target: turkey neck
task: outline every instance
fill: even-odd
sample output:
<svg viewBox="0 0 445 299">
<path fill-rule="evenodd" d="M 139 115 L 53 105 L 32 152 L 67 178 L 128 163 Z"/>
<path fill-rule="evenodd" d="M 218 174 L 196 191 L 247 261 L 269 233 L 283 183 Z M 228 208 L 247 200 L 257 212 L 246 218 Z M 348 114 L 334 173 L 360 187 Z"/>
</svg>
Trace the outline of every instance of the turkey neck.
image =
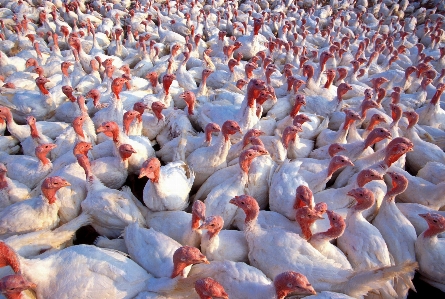
<svg viewBox="0 0 445 299">
<path fill-rule="evenodd" d="M 39 133 L 37 129 L 36 124 L 37 123 L 33 122 L 29 124 L 30 129 L 31 133 L 31 137 L 34 138 L 40 138 Z"/>
<path fill-rule="evenodd" d="M 207 234 L 208 238 L 209 241 L 213 239 L 215 237 L 217 237 L 222 228 L 223 227 L 219 227 L 215 229 L 211 231 L 212 230 L 207 230 Z"/>
<path fill-rule="evenodd" d="M 45 95 L 49 95 L 49 91 L 45 88 L 44 84 L 37 84 L 37 86 L 42 94 Z"/>
<path fill-rule="evenodd" d="M 366 138 L 363 142 L 363 146 L 362 148 L 364 151 L 367 147 L 371 146 L 380 141 L 383 140 L 383 139 L 374 135 L 371 130 L 371 132 Z"/>
<path fill-rule="evenodd" d="M 423 236 L 423 238 L 431 238 L 431 241 L 435 242 L 436 240 L 437 242 L 437 235 L 443 232 L 444 230 L 445 229 L 440 229 L 436 227 L 433 227 L 429 226 L 428 229 L 423 232 L 419 237 L 419 238 Z"/>
<path fill-rule="evenodd" d="M 200 223 L 201 217 L 195 213 L 192 213 L 191 227 L 193 231 L 194 230 L 195 230 L 199 228 L 200 227 Z"/>
<path fill-rule="evenodd" d="M 85 138 L 83 130 L 83 123 L 79 123 L 81 124 L 77 124 L 73 125 L 73 129 L 77 135 L 83 139 Z"/>
<path fill-rule="evenodd" d="M 290 113 L 290 116 L 293 118 L 297 115 L 303 105 L 301 102 L 296 102 L 293 108 Z"/>
<path fill-rule="evenodd" d="M 6 172 L 0 172 L 0 190 L 6 189 L 8 186 L 8 184 L 6 180 Z"/>
<path fill-rule="evenodd" d="M 8 299 L 22 299 L 26 297 L 22 296 L 22 292 L 21 291 L 19 292 L 14 293 L 2 294 Z"/>
<path fill-rule="evenodd" d="M 42 195 L 48 200 L 49 204 L 51 204 L 55 203 L 57 199 L 56 196 L 56 192 L 59 190 L 55 188 L 41 188 Z"/>
<path fill-rule="evenodd" d="M 49 165 L 51 165 L 51 161 L 45 156 L 49 153 L 47 152 L 44 151 L 36 153 L 36 156 L 44 166 Z"/>
<path fill-rule="evenodd" d="M 441 96 L 443 92 L 443 90 L 436 90 L 436 91 L 432 98 L 430 102 L 430 105 L 438 106 L 437 105 L 439 102 Z"/>
<path fill-rule="evenodd" d="M 313 241 L 329 241 L 335 239 L 336 239 L 343 234 L 343 233 L 345 229 L 346 225 L 343 221 L 343 225 L 339 226 L 331 226 L 327 231 L 314 234 L 308 241 L 310 242 Z"/>
</svg>

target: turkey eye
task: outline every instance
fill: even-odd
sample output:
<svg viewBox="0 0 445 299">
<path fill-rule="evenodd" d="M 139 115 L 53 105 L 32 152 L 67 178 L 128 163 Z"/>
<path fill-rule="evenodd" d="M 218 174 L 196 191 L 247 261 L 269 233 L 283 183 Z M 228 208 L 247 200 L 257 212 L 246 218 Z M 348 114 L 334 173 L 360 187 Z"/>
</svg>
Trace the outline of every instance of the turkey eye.
<svg viewBox="0 0 445 299">
<path fill-rule="evenodd" d="M 437 220 L 435 219 L 432 221 L 435 223 L 437 223 Z"/>
<path fill-rule="evenodd" d="M 331 219 L 334 221 L 337 219 L 334 217 Z"/>
</svg>

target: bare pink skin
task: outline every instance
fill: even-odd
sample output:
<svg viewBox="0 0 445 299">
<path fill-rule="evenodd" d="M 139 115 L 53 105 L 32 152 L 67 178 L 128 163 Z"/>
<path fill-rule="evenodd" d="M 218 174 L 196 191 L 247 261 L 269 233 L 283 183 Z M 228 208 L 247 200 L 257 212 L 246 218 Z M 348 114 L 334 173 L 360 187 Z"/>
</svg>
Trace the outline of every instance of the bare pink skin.
<svg viewBox="0 0 445 299">
<path fill-rule="evenodd" d="M 230 136 L 231 135 L 235 134 L 238 132 L 242 133 L 240 128 L 237 122 L 232 120 L 228 120 L 226 121 L 225 121 L 221 129 L 221 131 L 224 137 L 226 142 L 229 140 Z"/>
<path fill-rule="evenodd" d="M 164 119 L 164 115 L 162 114 L 162 110 L 165 109 L 166 109 L 166 107 L 163 103 L 159 102 L 153 102 L 151 107 L 154 115 L 155 115 L 159 123 L 159 121 Z"/>
<path fill-rule="evenodd" d="M 397 137 L 392 140 L 388 145 L 386 149 L 386 154 L 384 159 L 384 163 L 388 168 L 402 156 L 408 152 L 413 150 L 413 144 L 409 139 L 402 137 Z"/>
<path fill-rule="evenodd" d="M 387 82 L 389 82 L 389 80 L 383 77 L 377 77 L 379 78 L 375 78 L 370 81 L 372 82 L 374 91 L 377 91 L 381 86 L 383 84 Z"/>
<path fill-rule="evenodd" d="M 104 133 L 109 132 L 112 134 L 113 142 L 117 143 L 118 142 L 119 132 L 119 127 L 116 122 L 111 122 L 111 121 L 109 122 L 104 122 L 97 130 L 98 133 L 102 132 Z"/>
<path fill-rule="evenodd" d="M 246 224 L 254 220 L 258 217 L 259 211 L 259 207 L 257 201 L 252 197 L 248 195 L 243 195 L 239 196 L 236 196 L 229 201 L 230 203 L 235 205 L 243 210 L 246 215 L 245 222 Z"/>
<path fill-rule="evenodd" d="M 339 144 L 338 143 L 334 143 L 330 145 L 328 151 L 329 155 L 331 158 L 335 156 L 338 153 L 345 150 L 345 148 Z"/>
<path fill-rule="evenodd" d="M 258 137 L 265 134 L 264 132 L 258 129 L 250 129 L 250 130 L 246 132 L 246 133 L 243 137 L 243 148 L 249 144 L 250 142 L 250 138 L 253 137 Z"/>
<path fill-rule="evenodd" d="M 269 154 L 265 148 L 258 146 L 254 146 L 244 151 L 240 154 L 239 161 L 239 165 L 242 171 L 246 173 L 250 172 L 249 171 L 250 166 L 254 158 L 259 157 L 257 156 L 265 155 Z"/>
<path fill-rule="evenodd" d="M 212 133 L 216 133 L 221 131 L 221 129 L 219 125 L 215 123 L 208 123 L 205 128 L 205 139 L 208 144 L 210 144 L 212 137 Z"/>
<path fill-rule="evenodd" d="M 366 130 L 369 131 L 373 130 L 375 127 L 377 125 L 382 122 L 385 123 L 386 123 L 385 117 L 384 119 L 380 114 L 374 114 L 371 118 L 370 122 Z"/>
<path fill-rule="evenodd" d="M 359 61 L 355 60 L 354 60 L 352 61 L 351 62 L 352 66 L 353 64 L 353 73 L 356 73 L 359 69 L 360 65 Z"/>
<path fill-rule="evenodd" d="M 133 110 L 137 111 L 139 114 L 135 117 L 137 117 L 137 121 L 140 122 L 142 121 L 142 114 L 146 111 L 144 110 L 148 107 L 145 103 L 141 102 L 136 102 L 133 106 Z"/>
<path fill-rule="evenodd" d="M 85 138 L 83 131 L 83 126 L 85 119 L 85 117 L 84 116 L 80 116 L 76 118 L 75 118 L 72 124 L 74 130 L 77 135 L 83 138 Z"/>
<path fill-rule="evenodd" d="M 376 170 L 372 169 L 365 169 L 361 171 L 360 171 L 357 177 L 357 183 L 359 187 L 363 187 L 368 183 L 375 180 L 383 180 L 383 176 L 379 174 Z"/>
<path fill-rule="evenodd" d="M 304 65 L 303 68 L 303 76 L 306 76 L 307 77 L 307 81 L 305 82 L 308 82 L 314 75 L 314 70 L 313 66 L 309 65 Z"/>
<path fill-rule="evenodd" d="M 441 215 L 433 213 L 427 213 L 425 214 L 419 214 L 419 217 L 420 216 L 426 220 L 428 224 L 428 228 L 423 234 L 424 238 L 430 238 L 439 234 L 445 231 L 445 218 Z"/>
<path fill-rule="evenodd" d="M 52 162 L 46 157 L 49 152 L 53 149 L 57 147 L 55 144 L 43 144 L 38 146 L 37 146 L 35 150 L 35 155 L 41 162 L 44 166 L 45 165 Z"/>
<path fill-rule="evenodd" d="M 295 93 L 297 93 L 301 87 L 302 86 L 306 83 L 303 80 L 297 79 L 294 81 L 293 82 L 293 86 L 292 86 L 294 94 Z"/>
<path fill-rule="evenodd" d="M 72 93 L 73 93 L 74 89 L 70 86 L 69 86 L 66 85 L 62 87 L 62 91 L 67 97 L 70 101 L 74 103 L 75 101 L 76 103 L 76 98 L 74 97 Z"/>
<path fill-rule="evenodd" d="M 335 78 L 336 74 L 335 70 L 327 70 L 326 72 L 327 76 L 327 80 L 324 86 L 324 88 L 329 88 L 333 82 Z"/>
<path fill-rule="evenodd" d="M 303 95 L 298 94 L 296 97 L 294 106 L 293 107 L 290 113 L 290 116 L 293 118 L 297 115 L 302 106 L 305 106 L 306 104 L 305 96 Z"/>
<path fill-rule="evenodd" d="M 73 151 L 74 156 L 81 155 L 85 155 L 85 157 L 88 153 L 88 151 L 92 149 L 92 144 L 88 142 L 80 141 L 74 146 Z"/>
<path fill-rule="evenodd" d="M 17 255 L 15 251 L 5 243 L 2 240 L 0 243 L 0 267 L 10 266 L 15 273 L 19 273 L 21 271 L 20 268 L 20 262 Z"/>
<path fill-rule="evenodd" d="M 223 228 L 224 222 L 223 218 L 221 216 L 217 215 L 215 216 L 210 216 L 206 218 L 204 222 L 199 228 L 200 229 L 205 229 L 207 230 L 207 234 L 209 237 L 209 239 L 211 239 L 217 235 L 221 230 Z"/>
<path fill-rule="evenodd" d="M 41 186 L 41 190 L 43 195 L 48 199 L 49 204 L 51 204 L 55 203 L 56 199 L 56 193 L 59 189 L 63 187 L 70 186 L 71 184 L 63 178 L 56 176 L 53 177 L 47 177 L 43 182 Z"/>
<path fill-rule="evenodd" d="M 340 81 L 346 78 L 346 77 L 348 73 L 348 71 L 344 68 L 337 68 L 337 72 L 339 73 L 339 78 L 336 80 Z"/>
<path fill-rule="evenodd" d="M 192 209 L 192 222 L 191 226 L 192 230 L 194 230 L 198 229 L 200 225 L 200 221 L 205 221 L 205 214 L 206 208 L 205 204 L 201 201 L 200 200 L 196 200 L 193 204 Z"/>
<path fill-rule="evenodd" d="M 63 75 L 68 77 L 69 76 L 68 71 L 69 67 L 73 64 L 70 62 L 62 62 L 61 65 L 61 70 L 63 74 Z"/>
<path fill-rule="evenodd" d="M 295 201 L 292 209 L 296 209 L 307 206 L 311 209 L 313 208 L 313 204 L 312 200 L 313 194 L 309 187 L 308 187 L 304 185 L 300 185 L 296 190 L 296 196 Z"/>
<path fill-rule="evenodd" d="M 10 82 L 6 83 L 1 87 L 7 88 L 14 89 L 16 88 L 16 87 L 14 83 Z"/>
<path fill-rule="evenodd" d="M 8 187 L 8 184 L 6 180 L 6 176 L 7 170 L 6 166 L 2 163 L 0 163 L 0 190 L 2 190 Z"/>
<path fill-rule="evenodd" d="M 190 115 L 194 115 L 194 107 L 196 102 L 196 98 L 195 94 L 191 91 L 185 91 L 178 97 L 183 98 L 188 108 L 188 114 Z"/>
<path fill-rule="evenodd" d="M 215 280 L 209 277 L 201 279 L 200 279 L 195 282 L 195 290 L 201 299 L 208 299 L 215 298 L 228 299 L 229 297 L 225 291 L 222 285 L 220 284 Z"/>
<path fill-rule="evenodd" d="M 350 90 L 352 90 L 352 86 L 346 83 L 342 83 L 338 86 L 337 91 L 337 99 L 339 102 L 341 101 L 343 96 Z"/>
<path fill-rule="evenodd" d="M 13 274 L 15 275 L 10 275 L 3 277 L 0 281 L 0 292 L 8 299 L 19 299 L 23 298 L 21 292 L 28 289 L 34 289 L 38 286 L 36 284 L 29 281 L 23 276 L 20 274 Z"/>
<path fill-rule="evenodd" d="M 298 208 L 296 211 L 296 220 L 299 224 L 301 228 L 304 239 L 308 240 L 309 239 L 311 238 L 312 234 L 310 227 L 315 221 L 319 219 L 323 219 L 320 214 L 316 211 L 306 206 L 304 207 Z"/>
<path fill-rule="evenodd" d="M 162 81 L 165 94 L 168 95 L 169 93 L 169 89 L 172 83 L 176 78 L 174 74 L 165 74 Z"/>
<path fill-rule="evenodd" d="M 416 125 L 419 119 L 419 115 L 414 111 L 405 111 L 404 113 L 403 111 L 403 116 L 404 116 L 408 119 L 408 123 L 409 123 L 407 128 L 409 129 L 414 127 L 414 125 Z"/>
<path fill-rule="evenodd" d="M 140 171 L 139 178 L 146 177 L 150 179 L 153 183 L 158 183 L 159 179 L 161 163 L 160 162 L 158 158 L 152 157 L 144 162 L 142 166 Z"/>
<path fill-rule="evenodd" d="M 303 131 L 301 125 L 299 124 L 294 124 L 296 125 L 286 127 L 283 132 L 282 139 L 283 146 L 287 149 L 289 145 L 290 141 L 294 141 L 295 140 L 298 133 Z"/>
<path fill-rule="evenodd" d="M 279 299 L 283 299 L 290 294 L 297 294 L 302 296 L 309 295 L 315 295 L 316 292 L 306 277 L 302 274 L 292 271 L 286 271 L 276 276 L 274 280 L 274 284 L 277 298 Z"/>
<path fill-rule="evenodd" d="M 123 118 L 123 122 L 124 132 L 127 136 L 129 133 L 130 125 L 137 116 L 140 115 L 139 112 L 138 112 L 134 110 L 130 110 L 126 112 L 125 111 Z"/>
<path fill-rule="evenodd" d="M 405 79 L 409 79 L 407 78 L 413 73 L 417 71 L 417 68 L 413 66 L 409 66 L 405 71 Z"/>
<path fill-rule="evenodd" d="M 388 138 L 389 140 L 392 136 L 390 131 L 384 128 L 374 128 L 369 134 L 365 140 L 365 148 L 374 144 L 382 140 Z"/>
<path fill-rule="evenodd" d="M 47 95 L 49 94 L 49 92 L 45 87 L 44 85 L 49 82 L 50 82 L 47 78 L 40 76 L 38 77 L 37 77 L 35 81 L 37 86 L 42 94 Z"/>
<path fill-rule="evenodd" d="M 253 78 L 253 72 L 256 68 L 257 66 L 255 64 L 251 63 L 247 63 L 245 66 L 245 72 L 247 79 L 249 79 Z"/>
<path fill-rule="evenodd" d="M 264 147 L 264 143 L 261 140 L 261 139 L 255 136 L 253 136 L 249 138 L 249 141 L 251 145 L 256 146 Z"/>
<path fill-rule="evenodd" d="M 96 89 L 91 89 L 85 96 L 85 97 L 94 99 L 93 100 L 93 105 L 96 107 L 98 107 L 100 99 L 101 96 L 99 91 Z"/>
<path fill-rule="evenodd" d="M 237 81 L 236 86 L 237 88 L 241 89 L 249 82 L 245 81 L 247 80 L 241 79 Z"/>
<path fill-rule="evenodd" d="M 348 166 L 354 166 L 354 165 L 350 160 L 350 159 L 344 156 L 338 155 L 333 157 L 332 156 L 330 163 L 328 167 L 328 177 L 330 177 L 332 176 L 334 172 L 343 167 Z"/>
<path fill-rule="evenodd" d="M 326 212 L 330 221 L 330 227 L 327 231 L 314 234 L 311 238 L 314 239 L 316 238 L 319 239 L 331 240 L 336 239 L 342 235 L 343 234 L 346 227 L 346 224 L 342 216 L 332 211 L 328 210 Z"/>
<path fill-rule="evenodd" d="M 371 109 L 372 108 L 379 108 L 379 104 L 372 100 L 367 100 L 365 97 L 365 99 L 362 103 L 360 109 L 361 107 L 361 118 L 365 118 L 366 116 L 367 110 Z"/>
<path fill-rule="evenodd" d="M 209 263 L 205 256 L 200 252 L 198 248 L 188 246 L 184 246 L 179 248 L 174 252 L 173 257 L 174 268 L 172 272 L 171 278 L 174 278 L 178 276 L 183 274 L 183 270 L 188 266 L 194 264 L 204 263 L 209 264 Z"/>
<path fill-rule="evenodd" d="M 306 122 L 312 122 L 310 118 L 304 114 L 299 114 L 295 116 L 293 120 L 293 125 L 299 124 L 302 125 Z"/>
<path fill-rule="evenodd" d="M 404 192 L 407 188 L 408 184 L 408 179 L 404 176 L 401 174 L 394 172 L 387 172 L 386 174 L 390 176 L 391 180 L 391 189 L 387 191 L 386 197 L 387 197 L 389 201 L 394 200 L 395 196 L 400 194 Z"/>
<path fill-rule="evenodd" d="M 397 123 L 401 118 L 403 113 L 402 109 L 399 105 L 395 104 L 390 104 L 391 114 L 391 116 L 393 120 L 392 125 L 398 124 Z"/>
<path fill-rule="evenodd" d="M 132 154 L 137 153 L 131 145 L 127 144 L 123 144 L 119 146 L 119 153 L 122 160 L 125 161 L 129 159 L 130 158 Z"/>
<path fill-rule="evenodd" d="M 29 126 L 30 127 L 31 135 L 32 138 L 40 138 L 40 135 L 37 129 L 36 125 L 36 121 L 35 117 L 31 116 L 28 116 L 26 119 Z"/>
<path fill-rule="evenodd" d="M 443 83 L 441 83 L 437 85 L 435 94 L 433 96 L 430 102 L 430 104 L 435 105 L 440 102 L 439 101 L 441 96 L 445 90 L 445 84 Z"/>
<path fill-rule="evenodd" d="M 352 123 L 357 120 L 360 120 L 361 118 L 359 114 L 352 110 L 346 109 L 344 111 L 346 115 L 345 118 L 343 129 L 345 130 L 349 128 Z"/>
<path fill-rule="evenodd" d="M 111 87 L 113 94 L 117 97 L 115 98 L 120 99 L 119 95 L 122 90 L 122 89 L 124 85 L 128 80 L 129 79 L 121 78 L 117 78 L 113 80 Z"/>
<path fill-rule="evenodd" d="M 377 91 L 377 97 L 376 101 L 379 106 L 384 98 L 385 98 L 386 94 L 386 89 L 382 88 L 379 88 Z"/>
<path fill-rule="evenodd" d="M 359 188 L 353 189 L 346 194 L 350 196 L 354 197 L 357 202 L 352 208 L 356 211 L 363 211 L 372 207 L 375 201 L 375 198 L 373 192 L 368 189 L 364 188 Z"/>
</svg>

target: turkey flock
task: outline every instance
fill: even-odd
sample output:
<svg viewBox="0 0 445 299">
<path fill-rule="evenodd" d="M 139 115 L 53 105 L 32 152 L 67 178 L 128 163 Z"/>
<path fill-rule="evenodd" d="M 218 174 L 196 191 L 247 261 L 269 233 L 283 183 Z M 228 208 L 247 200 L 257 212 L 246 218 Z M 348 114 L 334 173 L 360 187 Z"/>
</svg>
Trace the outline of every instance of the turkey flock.
<svg viewBox="0 0 445 299">
<path fill-rule="evenodd" d="M 418 1 L 364 0 L 174 0 L 91 0 L 0 0 L 0 294 L 8 299 L 167 298 L 228 298 L 232 299 L 313 298 L 405 298 L 414 290 L 413 275 L 445 293 L 445 2 L 441 0 Z M 77 232 L 88 225 L 99 235 L 92 244 L 74 245 Z"/>
</svg>

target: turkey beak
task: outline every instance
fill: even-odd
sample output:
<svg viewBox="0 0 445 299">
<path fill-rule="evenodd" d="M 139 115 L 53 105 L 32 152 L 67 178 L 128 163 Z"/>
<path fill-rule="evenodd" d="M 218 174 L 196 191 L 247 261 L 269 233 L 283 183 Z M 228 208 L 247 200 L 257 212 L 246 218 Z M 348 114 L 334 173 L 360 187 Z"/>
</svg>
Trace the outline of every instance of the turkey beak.
<svg viewBox="0 0 445 299">
<path fill-rule="evenodd" d="M 424 213 L 426 214 L 418 214 L 419 216 L 425 219 L 429 216 L 429 213 Z"/>
<path fill-rule="evenodd" d="M 353 190 L 349 190 L 351 191 L 348 191 L 347 195 L 350 196 L 355 197 L 355 191 Z"/>
<path fill-rule="evenodd" d="M 68 181 L 64 181 L 64 186 L 71 186 L 71 185 Z"/>
<path fill-rule="evenodd" d="M 210 263 L 207 259 L 205 255 L 201 254 L 200 257 L 200 259 L 195 260 L 193 264 L 200 264 L 198 263 L 210 264 Z"/>
<path fill-rule="evenodd" d="M 99 133 L 107 131 L 105 127 L 103 126 L 99 126 L 96 131 L 98 132 L 96 133 Z"/>
<path fill-rule="evenodd" d="M 233 198 L 228 202 L 234 205 L 238 206 L 237 203 L 236 198 Z"/>
<path fill-rule="evenodd" d="M 323 214 L 316 214 L 315 218 L 318 220 L 325 219 L 322 215 Z"/>
<path fill-rule="evenodd" d="M 354 166 L 353 162 L 349 160 L 346 161 L 347 165 L 352 166 Z"/>
<path fill-rule="evenodd" d="M 207 229 L 208 225 L 207 221 L 205 221 L 197 228 L 200 229 Z"/>
</svg>

